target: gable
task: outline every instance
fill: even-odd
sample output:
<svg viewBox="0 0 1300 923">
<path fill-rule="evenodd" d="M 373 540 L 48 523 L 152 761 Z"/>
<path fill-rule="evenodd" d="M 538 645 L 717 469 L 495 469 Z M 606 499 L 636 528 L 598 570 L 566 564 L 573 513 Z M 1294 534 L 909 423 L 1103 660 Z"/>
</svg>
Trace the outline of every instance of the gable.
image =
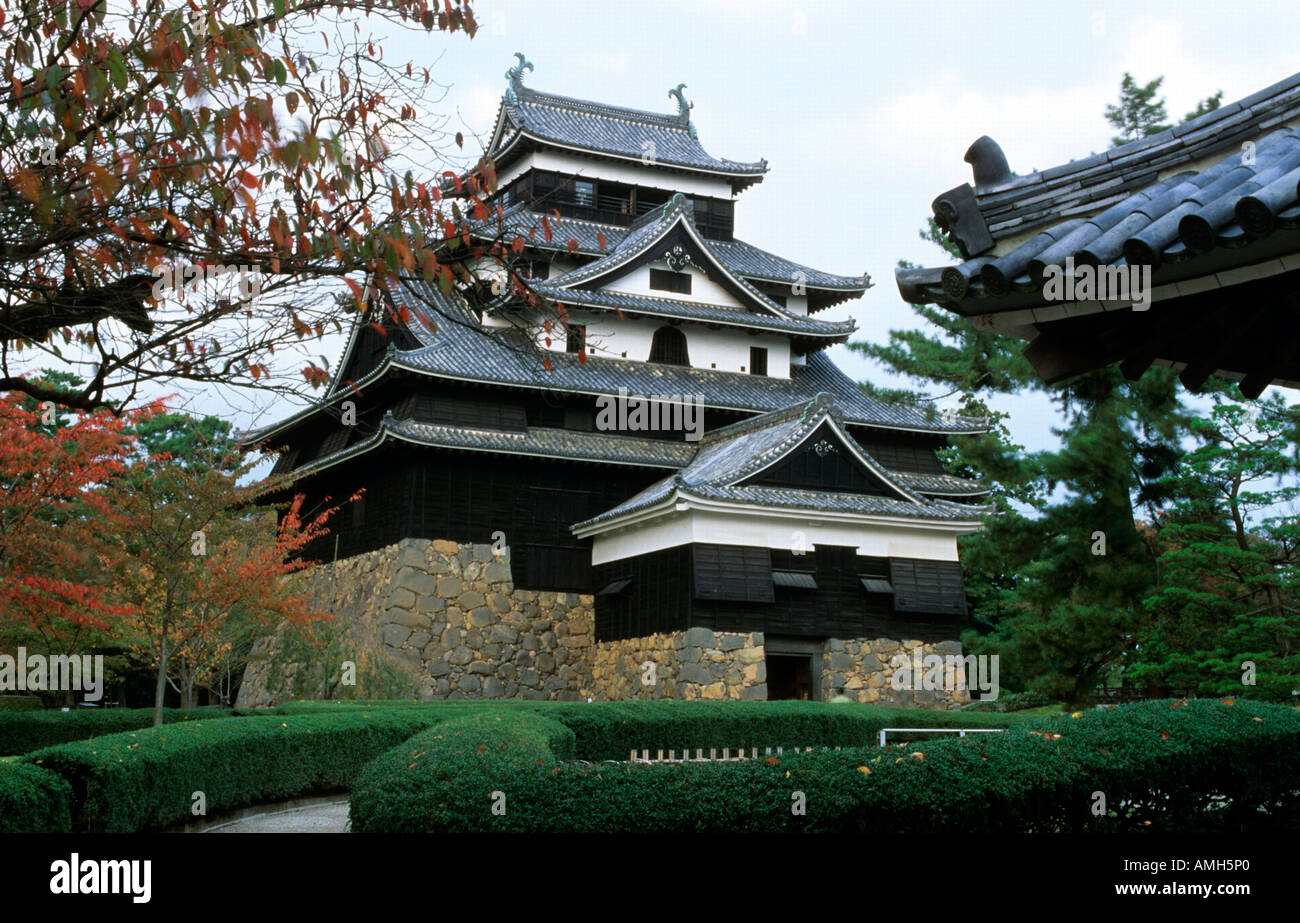
<svg viewBox="0 0 1300 923">
<path fill-rule="evenodd" d="M 706 247 L 701 245 L 687 227 L 683 217 L 675 223 L 670 230 L 652 244 L 646 245 L 634 256 L 578 283 L 575 287 L 587 290 L 612 290 L 629 291 L 627 282 L 614 285 L 640 269 L 648 281 L 648 270 L 651 264 L 661 269 L 666 259 L 669 268 L 681 271 L 691 271 L 693 276 L 707 282 L 710 290 L 729 295 L 728 302 L 765 314 L 775 313 L 752 292 L 747 290 Z M 669 292 L 650 292 L 647 280 L 645 292 L 673 297 L 682 297 Z M 717 296 L 703 300 L 709 300 L 718 303 Z"/>
<path fill-rule="evenodd" d="M 875 495 L 893 495 L 898 492 L 860 462 L 828 422 L 824 423 L 797 448 L 772 466 L 741 482 L 745 486 L 754 485 L 842 491 Z"/>
</svg>

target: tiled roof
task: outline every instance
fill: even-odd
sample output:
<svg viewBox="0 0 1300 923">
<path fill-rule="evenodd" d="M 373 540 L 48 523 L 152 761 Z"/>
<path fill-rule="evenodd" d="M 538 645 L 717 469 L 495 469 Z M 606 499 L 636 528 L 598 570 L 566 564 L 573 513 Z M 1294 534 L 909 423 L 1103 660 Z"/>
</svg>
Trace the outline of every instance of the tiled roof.
<svg viewBox="0 0 1300 923">
<path fill-rule="evenodd" d="M 835 400 L 849 423 L 883 428 L 937 434 L 985 432 L 988 427 L 987 420 L 924 410 L 904 404 L 887 403 L 868 396 L 821 352 L 808 354 L 805 366 L 792 366 L 789 379 L 603 357 L 588 357 L 584 364 L 574 354 L 546 352 L 551 369 L 543 369 L 535 349 L 510 331 L 491 333 L 452 323 L 441 323 L 435 333 L 413 323 L 409 329 L 426 345 L 419 349 L 393 353 L 393 366 L 459 380 L 537 388 L 552 391 L 597 395 L 618 393 L 619 387 L 640 395 L 701 394 L 707 407 L 752 412 L 779 410 L 827 391 Z M 422 298 L 439 302 L 449 314 L 462 309 L 429 284 L 416 280 L 410 286 L 422 292 Z M 420 305 L 414 298 L 404 305 L 415 311 Z"/>
<path fill-rule="evenodd" d="M 559 289 L 541 283 L 534 285 L 534 290 L 548 298 L 570 305 L 615 309 L 624 312 L 723 324 L 843 342 L 857 327 L 852 319 L 836 322 L 825 321 L 800 316 L 776 317 L 757 314 L 734 306 L 707 304 L 646 295 L 599 290 Z"/>
<path fill-rule="evenodd" d="M 832 399 L 822 396 L 804 405 L 766 414 L 706 433 L 692 461 L 679 472 L 656 483 L 613 508 L 574 526 L 575 531 L 586 531 L 638 511 L 653 507 L 676 495 L 734 502 L 748 505 L 953 521 L 973 522 L 985 509 L 924 497 L 901 483 L 896 474 L 883 469 L 843 430 L 843 416 Z M 741 483 L 786 456 L 829 420 L 835 424 L 843 441 L 878 478 L 896 491 L 892 497 Z"/>
<path fill-rule="evenodd" d="M 757 418 L 759 426 L 750 425 L 750 421 L 713 431 L 698 442 L 641 437 L 619 432 L 587 432 L 538 426 L 519 431 L 431 423 L 385 415 L 377 432 L 355 444 L 310 460 L 292 470 L 298 477 L 322 469 L 377 448 L 386 441 L 395 439 L 435 448 L 653 468 L 689 469 L 691 482 L 705 482 L 726 476 L 737 480 L 765 466 L 785 448 L 798 443 L 816 425 L 801 421 L 804 404 L 786 411 Z M 879 469 L 884 478 L 918 494 L 977 496 L 987 492 L 978 483 L 947 475 L 915 475 Z"/>
<path fill-rule="evenodd" d="M 844 339 L 857 328 L 853 321 L 827 322 L 791 312 L 729 269 L 712 249 L 712 242 L 701 236 L 695 228 L 689 201 L 676 193 L 667 203 L 639 218 L 624 239 L 604 255 L 567 273 L 534 285 L 534 289 L 545 297 L 566 302 L 735 325 L 823 338 Z M 725 281 L 737 289 L 741 300 L 756 310 L 640 295 L 617 293 L 589 287 L 603 278 L 616 278 L 631 266 L 656 256 L 674 230 L 678 230 L 677 240 L 693 241 L 703 253 L 702 261 L 713 265 L 703 267 L 719 281 Z"/>
<path fill-rule="evenodd" d="M 710 239 L 707 244 L 721 262 L 734 273 L 753 282 L 767 282 L 783 285 L 800 283 L 807 288 L 839 292 L 849 295 L 860 294 L 871 287 L 871 275 L 845 276 L 818 270 L 772 254 L 744 241 L 719 241 Z M 553 237 L 548 243 L 540 231 L 541 215 L 528 209 L 524 202 L 503 209 L 500 231 L 528 237 L 531 229 L 530 247 L 563 254 L 567 252 L 569 239 L 577 242 L 577 253 L 589 256 L 602 256 L 619 247 L 630 228 L 564 216 L 548 216 L 553 228 Z M 489 222 L 492 236 L 500 233 L 494 220 Z"/>
<path fill-rule="evenodd" d="M 498 159 L 520 138 L 640 161 L 649 155 L 652 163 L 727 176 L 748 183 L 758 181 L 767 170 L 767 161 L 741 162 L 713 157 L 700 144 L 687 109 L 675 115 L 619 107 L 534 90 L 523 85 L 521 67 L 510 71 L 511 85 L 502 101 L 491 156 Z M 668 94 L 683 100 L 680 87 Z"/>
<path fill-rule="evenodd" d="M 1300 117 L 1300 73 L 1252 95 L 1160 133 L 1064 165 L 1018 177 L 1012 176 L 1002 151 L 991 139 L 982 138 L 970 148 L 965 159 L 974 166 L 975 187 L 958 187 L 935 200 L 935 214 L 941 226 L 952 231 L 969 256 L 978 256 L 991 246 L 981 232 L 986 229 L 993 241 L 1021 233 L 1047 222 L 1104 209 L 1158 183 L 1160 177 L 1218 153 L 1232 151 L 1239 157 L 1245 142 L 1255 143 L 1286 126 L 1295 127 Z M 979 214 L 952 214 L 965 208 L 974 207 Z"/>
<path fill-rule="evenodd" d="M 1073 217 L 1051 225 L 1009 253 L 996 258 L 980 257 L 954 267 L 895 271 L 903 299 L 916 303 L 939 302 L 954 306 L 964 315 L 1045 303 L 1043 291 L 1047 266 L 1063 266 L 1068 257 L 1078 266 L 1152 266 L 1155 287 L 1199 275 L 1201 263 L 1223 270 L 1223 250 L 1234 251 L 1273 235 L 1300 230 L 1300 130 L 1282 129 L 1258 138 L 1252 163 L 1237 149 L 1200 172 L 1187 171 L 1138 189 L 1092 217 Z M 1261 259 L 1257 251 L 1242 252 L 1241 263 L 1253 263 Z"/>
<path fill-rule="evenodd" d="M 948 474 L 932 474 L 891 470 L 891 476 L 899 483 L 918 493 L 939 496 L 961 496 L 966 497 L 981 496 L 989 493 L 989 488 L 980 482 Z"/>
</svg>

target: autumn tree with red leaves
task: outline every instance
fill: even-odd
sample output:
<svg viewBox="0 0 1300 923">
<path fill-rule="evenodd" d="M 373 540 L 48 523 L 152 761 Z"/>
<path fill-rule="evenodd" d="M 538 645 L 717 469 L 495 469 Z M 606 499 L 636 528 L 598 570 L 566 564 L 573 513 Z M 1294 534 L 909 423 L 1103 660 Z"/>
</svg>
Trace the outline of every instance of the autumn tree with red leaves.
<svg viewBox="0 0 1300 923">
<path fill-rule="evenodd" d="M 179 458 L 165 454 L 142 457 L 121 479 L 116 501 L 126 525 L 112 577 L 120 602 L 132 609 L 130 625 L 139 649 L 155 668 L 155 724 L 160 724 L 167 685 L 171 683 L 181 695 L 183 705 L 193 705 L 196 688 L 209 684 L 240 636 L 252 632 L 269 633 L 282 623 L 301 625 L 330 616 L 314 609 L 291 576 L 308 564 L 298 557 L 309 544 L 328 533 L 327 523 L 339 507 L 331 506 L 309 519 L 303 519 L 301 495 L 293 500 L 278 518 L 275 510 L 255 505 L 270 488 L 285 486 L 281 480 L 239 484 L 260 459 L 229 454 L 227 442 L 198 446 L 189 457 Z"/>
<path fill-rule="evenodd" d="M 485 260 L 504 268 L 516 243 L 471 238 L 469 227 L 491 221 L 496 210 L 485 203 L 497 184 L 491 163 L 441 170 L 464 139 L 434 112 L 440 87 L 422 65 L 386 62 L 371 25 L 474 35 L 477 26 L 468 0 L 190 0 L 177 4 L 145 0 L 49 0 L 42 2 L 0 2 L 0 353 L 0 386 L 82 409 L 124 408 L 147 382 L 209 382 L 283 390 L 322 385 L 328 378 L 327 360 L 310 355 L 312 342 L 342 328 L 339 313 L 370 308 L 404 278 L 420 278 L 474 297 Z M 74 394 L 55 394 L 15 365 L 35 349 L 73 365 L 86 381 Z M 302 358 L 294 370 L 272 360 L 277 349 Z M 424 322 L 440 324 L 433 298 Z"/>
<path fill-rule="evenodd" d="M 150 407 L 119 418 L 105 410 L 62 417 L 54 403 L 38 404 L 13 391 L 0 397 L 0 565 L 5 575 L 0 584 L 0 639 L 6 646 L 38 642 L 44 651 L 66 653 L 81 649 L 117 629 L 129 610 L 113 598 L 112 587 L 101 578 L 120 552 L 118 538 L 127 521 L 114 493 L 133 453 L 132 442 L 123 429 L 154 411 Z M 40 387 L 57 387 L 55 383 L 43 382 Z"/>
</svg>

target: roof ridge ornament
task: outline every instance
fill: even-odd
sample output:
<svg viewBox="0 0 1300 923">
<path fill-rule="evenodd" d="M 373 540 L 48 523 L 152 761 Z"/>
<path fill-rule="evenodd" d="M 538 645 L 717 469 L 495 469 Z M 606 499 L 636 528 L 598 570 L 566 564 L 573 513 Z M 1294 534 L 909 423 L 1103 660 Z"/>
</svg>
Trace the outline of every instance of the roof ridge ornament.
<svg viewBox="0 0 1300 923">
<path fill-rule="evenodd" d="M 829 411 L 833 404 L 833 396 L 828 392 L 824 391 L 820 391 L 805 405 L 799 421 L 802 423 L 807 421 L 809 413 L 825 410 Z"/>
<path fill-rule="evenodd" d="M 510 81 L 506 91 L 506 100 L 513 105 L 518 103 L 518 92 L 524 90 L 523 75 L 525 71 L 534 71 L 534 66 L 523 53 L 517 52 L 513 54 L 518 60 L 517 64 L 508 69 L 505 75 Z"/>
<path fill-rule="evenodd" d="M 690 118 L 690 110 L 693 109 L 693 104 L 686 100 L 683 91 L 687 85 L 680 82 L 677 87 L 668 91 L 668 96 L 676 98 L 678 105 L 677 117 L 680 124 L 689 131 L 691 137 L 698 140 L 697 132 Z"/>
</svg>

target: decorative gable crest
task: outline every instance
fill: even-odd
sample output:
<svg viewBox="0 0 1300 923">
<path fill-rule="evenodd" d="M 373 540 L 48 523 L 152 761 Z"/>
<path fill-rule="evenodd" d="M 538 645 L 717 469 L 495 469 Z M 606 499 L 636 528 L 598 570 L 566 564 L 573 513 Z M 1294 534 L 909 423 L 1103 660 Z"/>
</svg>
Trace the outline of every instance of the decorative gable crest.
<svg viewBox="0 0 1300 923">
<path fill-rule="evenodd" d="M 668 92 L 668 96 L 676 98 L 678 105 L 678 120 L 681 125 L 688 130 L 692 138 L 698 138 L 696 130 L 690 118 L 690 112 L 694 104 L 687 101 L 683 92 L 687 84 L 681 83 L 676 87 Z"/>
<path fill-rule="evenodd" d="M 505 94 L 508 102 L 513 105 L 518 104 L 518 92 L 524 90 L 523 79 L 524 71 L 534 71 L 534 65 L 528 61 L 523 53 L 515 52 L 514 56 L 518 59 L 518 63 L 507 71 L 505 75 L 510 81 Z"/>
</svg>

